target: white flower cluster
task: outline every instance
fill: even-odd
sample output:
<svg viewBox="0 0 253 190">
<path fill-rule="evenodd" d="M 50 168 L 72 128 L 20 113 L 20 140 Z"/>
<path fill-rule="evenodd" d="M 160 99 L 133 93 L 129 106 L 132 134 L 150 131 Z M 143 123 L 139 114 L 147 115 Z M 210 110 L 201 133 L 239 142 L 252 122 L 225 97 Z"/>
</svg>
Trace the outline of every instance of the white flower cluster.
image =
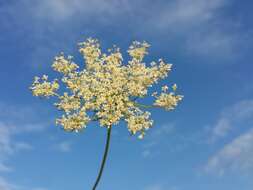
<svg viewBox="0 0 253 190">
<path fill-rule="evenodd" d="M 150 45 L 145 42 L 133 42 L 128 51 L 131 58 L 127 64 L 123 64 L 123 59 L 118 47 L 114 47 L 108 51 L 108 55 L 101 53 L 100 45 L 96 39 L 89 38 L 84 42 L 79 44 L 80 46 L 79 50 L 85 60 L 85 69 L 79 70 L 79 66 L 72 61 L 72 57 L 66 57 L 62 54 L 56 57 L 52 65 L 54 70 L 62 74 L 61 82 L 61 86 L 66 87 L 58 91 L 59 87 L 59 83 L 55 80 L 51 82 L 47 82 L 47 76 L 43 76 L 42 79 L 36 77 L 31 88 L 34 96 L 43 96 L 45 97 L 54 96 L 59 99 L 55 104 L 57 108 L 63 111 L 62 117 L 57 119 L 57 124 L 61 125 L 66 131 L 78 131 L 82 129 L 91 121 L 98 121 L 101 126 L 110 127 L 116 124 L 121 120 L 126 120 L 129 131 L 133 134 L 140 133 L 140 138 L 144 135 L 146 130 L 152 126 L 153 121 L 149 119 L 150 113 L 146 111 L 142 111 L 136 99 L 147 96 L 149 87 L 150 87 L 159 80 L 165 78 L 171 69 L 172 64 L 167 64 L 161 59 L 157 62 L 152 62 L 148 67 L 143 61 L 144 56 L 147 54 L 147 50 Z M 168 110 L 174 109 L 182 98 L 182 96 L 171 93 L 167 93 L 168 87 L 162 87 L 163 91 L 159 97 L 155 92 L 156 99 L 153 105 L 155 107 L 163 107 Z M 61 91 L 64 95 L 59 95 Z M 174 85 L 173 89 L 177 88 Z"/>
</svg>

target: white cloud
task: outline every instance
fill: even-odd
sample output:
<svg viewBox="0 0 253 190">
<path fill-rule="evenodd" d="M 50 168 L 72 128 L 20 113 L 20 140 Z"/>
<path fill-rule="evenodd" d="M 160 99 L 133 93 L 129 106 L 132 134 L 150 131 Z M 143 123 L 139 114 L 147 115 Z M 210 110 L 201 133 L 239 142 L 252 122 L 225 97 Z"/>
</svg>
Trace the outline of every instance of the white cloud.
<svg viewBox="0 0 253 190">
<path fill-rule="evenodd" d="M 10 166 L 6 165 L 6 161 L 9 157 L 9 156 L 15 152 L 15 150 L 13 146 L 13 139 L 12 141 L 13 131 L 12 132 L 13 127 L 12 126 L 4 124 L 5 123 L 0 122 L 0 171 L 2 172 L 6 172 L 11 171 L 11 170 Z"/>
<path fill-rule="evenodd" d="M 0 189 L 3 190 L 16 190 L 17 188 L 18 187 L 10 183 L 5 179 L 1 177 L 0 178 Z"/>
<path fill-rule="evenodd" d="M 26 187 L 15 184 L 0 176 L 0 190 L 49 190 L 46 188 L 38 187 L 32 188 L 34 187 Z"/>
<path fill-rule="evenodd" d="M 7 105 L 1 102 L 0 103 L 0 109 L 5 111 L 0 113 L 0 172 L 8 172 L 13 171 L 13 168 L 7 164 L 10 157 L 14 156 L 14 155 L 23 151 L 29 151 L 33 149 L 33 146 L 28 142 L 20 141 L 15 138 L 23 134 L 38 132 L 45 130 L 49 123 L 41 123 L 39 117 L 35 114 L 37 110 L 35 107 L 22 106 L 22 107 L 17 106 Z M 29 121 L 27 120 L 27 116 L 29 116 Z M 41 109 L 41 113 L 43 113 Z"/>
<path fill-rule="evenodd" d="M 215 0 L 211 1 L 195 0 L 179 0 L 175 1 L 170 1 L 161 5 L 158 9 L 153 8 L 155 13 L 150 16 L 146 16 L 148 21 L 144 25 L 144 33 L 150 31 L 152 36 L 154 30 L 162 36 L 163 40 L 169 41 L 171 43 L 175 44 L 173 48 L 179 48 L 183 50 L 183 55 L 199 57 L 210 60 L 204 62 L 223 63 L 228 61 L 233 62 L 233 58 L 240 57 L 242 50 L 238 48 L 243 48 L 249 42 L 250 38 L 249 39 L 250 34 L 246 32 L 242 32 L 241 23 L 242 21 L 238 19 L 234 19 L 233 22 L 227 17 L 223 15 L 223 11 L 233 3 L 233 2 L 226 0 Z M 147 28 L 153 28 L 151 30 L 147 30 Z M 212 61 L 214 60 L 220 60 L 218 61 Z"/>
<path fill-rule="evenodd" d="M 217 136 L 222 137 L 226 136 L 227 132 L 231 129 L 230 120 L 226 118 L 220 118 L 217 122 L 217 123 L 214 128 L 213 131 L 213 135 Z"/>
<path fill-rule="evenodd" d="M 9 125 L 7 125 L 1 122 L 0 125 L 0 149 L 1 153 L 0 155 L 3 155 L 3 151 L 4 152 L 9 154 L 13 152 L 13 150 L 11 146 L 11 142 L 12 130 L 13 127 Z"/>
<path fill-rule="evenodd" d="M 244 170 L 249 171 L 253 169 L 253 129 L 252 129 L 247 132 L 237 137 L 231 142 L 225 145 L 222 149 L 209 159 L 205 169 L 208 172 L 214 172 L 220 174 L 218 175 L 222 175 L 224 174 L 226 170 L 231 170 L 237 172 L 238 172 L 238 170 L 246 171 Z"/>
<path fill-rule="evenodd" d="M 19 132 L 21 131 L 16 130 L 16 126 L 11 125 L 3 122 L 0 122 L 0 172 L 7 172 L 12 171 L 12 168 L 10 166 L 6 165 L 6 161 L 8 161 L 8 158 L 13 155 L 19 151 L 30 150 L 32 149 L 32 147 L 29 143 L 25 142 L 20 142 L 15 139 L 15 136 L 21 133 Z"/>
<path fill-rule="evenodd" d="M 40 132 L 46 129 L 49 123 L 42 123 L 38 120 L 42 119 L 35 114 L 37 110 L 35 107 L 31 107 L 21 106 L 23 107 L 8 105 L 0 102 L 0 109 L 5 111 L 0 113 L 0 173 L 7 172 L 11 172 L 16 169 L 8 165 L 9 158 L 13 157 L 17 154 L 24 151 L 29 151 L 33 149 L 33 146 L 29 142 L 17 140 L 17 137 L 24 134 Z M 34 188 L 23 187 L 16 184 L 0 176 L 0 190 L 30 190 Z M 40 113 L 43 114 L 42 110 Z M 29 121 L 26 119 L 29 118 Z"/>
<path fill-rule="evenodd" d="M 95 0 L 91 1 L 87 0 L 45 0 L 41 1 L 25 0 L 21 0 L 10 3 L 4 3 L 2 10 L 0 7 L 0 14 L 8 14 L 8 16 L 12 16 L 19 15 L 19 18 L 15 19 L 22 21 L 32 21 L 32 26 L 39 27 L 40 25 L 53 24 L 59 25 L 60 24 L 68 24 L 66 23 L 77 24 L 74 22 L 82 20 L 84 23 L 101 21 L 102 22 L 108 22 L 113 19 L 117 19 L 116 15 L 121 15 L 125 14 L 130 11 L 130 1 L 124 0 Z M 15 12 L 21 8 L 26 12 Z M 49 25 L 47 29 L 54 26 Z M 42 31 L 37 30 L 41 33 Z"/>
<path fill-rule="evenodd" d="M 219 118 L 216 123 L 211 129 L 211 135 L 209 132 L 209 142 L 214 142 L 227 136 L 234 131 L 247 131 L 236 137 L 231 141 L 223 146 L 220 150 L 210 157 L 205 167 L 205 172 L 213 172 L 222 175 L 227 171 L 239 171 L 237 170 L 245 171 L 249 170 L 253 168 L 253 129 L 251 125 L 253 124 L 253 100 L 249 99 L 240 101 L 231 106 L 224 109 L 221 113 Z M 235 135 L 235 133 L 232 134 Z"/>
<path fill-rule="evenodd" d="M 30 0 L 26 1 L 22 0 L 15 3 L 10 4 L 7 11 L 14 13 L 15 9 L 21 7 L 26 10 L 28 14 L 32 14 L 36 19 L 47 19 L 44 21 L 50 22 L 54 21 L 61 22 L 71 21 L 80 17 L 85 23 L 92 18 L 94 22 L 96 19 L 104 21 L 109 21 L 115 19 L 122 19 L 118 16 L 130 18 L 132 22 L 135 18 L 143 20 L 147 19 L 158 27 L 165 27 L 191 25 L 202 22 L 208 21 L 217 17 L 217 11 L 226 5 L 227 0 L 215 0 L 211 1 L 193 0 L 176 0 L 168 2 L 159 2 L 154 3 L 144 1 L 144 0 L 137 2 L 132 2 L 128 0 L 95 0 L 91 1 L 85 0 L 46 0 L 37 2 Z M 151 6 L 155 12 L 155 15 L 150 11 Z M 143 6 L 144 2 L 146 6 Z"/>
<path fill-rule="evenodd" d="M 0 161 L 0 172 L 8 172 L 12 171 L 12 168 L 11 168 L 3 163 L 3 162 Z"/>
<path fill-rule="evenodd" d="M 62 50 L 67 50 L 80 40 L 81 35 L 97 35 L 99 26 L 105 26 L 116 31 L 115 35 L 122 33 L 118 27 L 121 26 L 121 30 L 126 30 L 129 35 L 125 35 L 126 39 L 132 40 L 133 36 L 140 36 L 146 38 L 155 37 L 154 34 L 162 38 L 165 47 L 168 42 L 178 47 L 178 51 L 183 50 L 184 55 L 195 55 L 207 58 L 233 58 L 243 52 L 242 43 L 246 43 L 249 35 L 241 32 L 240 21 L 229 22 L 229 18 L 220 16 L 224 8 L 232 3 L 227 0 L 214 0 L 210 1 L 196 0 L 177 0 L 166 2 L 147 2 L 143 0 L 135 2 L 131 2 L 128 0 L 95 0 L 91 1 L 85 0 L 61 0 L 27 1 L 21 0 L 4 7 L 4 10 L 0 10 L 0 21 L 3 26 L 13 32 L 15 26 L 15 34 L 22 36 L 28 33 L 30 34 L 23 40 L 27 40 L 26 43 L 20 43 L 33 47 L 26 61 L 37 68 L 46 64 L 50 64 L 53 57 Z M 127 20 L 127 25 L 121 25 L 120 23 L 125 23 Z M 23 12 L 17 12 L 22 8 Z"/>
<path fill-rule="evenodd" d="M 210 142 L 214 142 L 221 138 L 225 137 L 232 129 L 233 131 L 233 126 L 235 126 L 241 123 L 253 118 L 253 100 L 249 99 L 250 100 L 243 100 L 238 102 L 231 106 L 226 108 L 221 112 L 220 116 L 216 122 L 215 125 L 210 128 L 211 132 L 211 134 L 209 140 Z"/>
<path fill-rule="evenodd" d="M 233 34 L 229 32 L 223 31 L 222 28 L 218 29 L 212 28 L 212 26 L 207 26 L 207 27 L 202 30 L 204 31 L 193 32 L 195 33 L 186 40 L 186 49 L 189 54 L 201 55 L 202 56 L 210 57 L 214 55 L 220 59 L 224 57 L 227 58 L 231 57 L 232 59 L 238 52 L 238 47 L 243 41 L 244 43 L 245 37 L 240 35 L 239 33 Z"/>
<path fill-rule="evenodd" d="M 71 0 L 73 1 L 67 0 L 43 0 L 45 1 L 41 1 L 37 4 L 36 5 L 34 10 L 34 14 L 40 18 L 46 18 L 51 20 L 54 19 L 57 21 L 65 21 L 71 18 L 76 17 L 83 16 L 84 21 L 87 21 L 87 19 L 93 19 L 95 18 L 100 20 L 106 17 L 109 17 L 106 19 L 112 18 L 113 15 L 119 14 L 127 10 L 128 6 L 129 6 L 128 1 L 120 0 L 95 0 L 91 1 L 87 0 Z"/>
<path fill-rule="evenodd" d="M 31 107 L 25 107 L 27 106 L 21 107 L 17 106 L 7 105 L 1 102 L 0 103 L 0 163 L 2 170 L 7 170 L 8 166 L 4 164 L 6 160 L 8 160 L 11 156 L 19 151 L 30 150 L 33 148 L 28 142 L 24 142 L 16 140 L 16 136 L 26 133 L 37 132 L 43 131 L 48 125 L 47 123 L 42 123 L 38 121 L 39 117 L 35 114 L 37 110 Z M 29 118 L 29 121 L 26 119 Z"/>
<path fill-rule="evenodd" d="M 172 1 L 166 5 L 162 5 L 161 11 L 159 12 L 158 13 L 158 18 L 154 18 L 157 22 L 158 26 L 162 28 L 166 28 L 171 27 L 173 31 L 173 29 L 180 29 L 187 28 L 197 26 L 204 23 L 216 18 L 217 16 L 217 12 L 221 8 L 225 6 L 225 0 L 215 0 L 211 1 L 195 0 L 179 0 L 175 1 Z"/>
</svg>

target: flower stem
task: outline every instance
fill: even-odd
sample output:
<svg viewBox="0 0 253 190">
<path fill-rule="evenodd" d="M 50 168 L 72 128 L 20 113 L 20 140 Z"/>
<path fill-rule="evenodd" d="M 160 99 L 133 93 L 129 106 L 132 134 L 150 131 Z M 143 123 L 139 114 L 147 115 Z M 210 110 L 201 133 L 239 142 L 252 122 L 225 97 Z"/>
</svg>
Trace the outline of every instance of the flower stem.
<svg viewBox="0 0 253 190">
<path fill-rule="evenodd" d="M 97 177 L 96 181 L 92 189 L 93 190 L 95 190 L 99 182 L 103 172 L 105 163 L 106 161 L 107 156 L 109 148 L 110 143 L 111 131 L 111 126 L 109 126 L 107 130 L 107 136 L 105 149 L 102 162 L 100 168 L 99 173 Z"/>
</svg>

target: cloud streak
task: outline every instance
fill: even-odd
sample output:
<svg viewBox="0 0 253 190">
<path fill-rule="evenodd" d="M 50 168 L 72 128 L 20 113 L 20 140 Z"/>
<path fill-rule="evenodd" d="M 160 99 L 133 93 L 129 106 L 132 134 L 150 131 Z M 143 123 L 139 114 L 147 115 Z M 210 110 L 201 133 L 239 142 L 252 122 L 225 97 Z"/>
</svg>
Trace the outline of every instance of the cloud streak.
<svg viewBox="0 0 253 190">
<path fill-rule="evenodd" d="M 191 0 L 176 0 L 167 2 L 161 1 L 152 2 L 143 0 L 136 2 L 125 0 L 115 1 L 117 0 L 96 0 L 92 1 L 82 0 L 62 0 L 26 1 L 23 0 L 10 3 L 6 3 L 0 11 L 0 22 L 3 27 L 3 31 L 7 33 L 12 33 L 15 43 L 22 40 L 22 43 L 18 43 L 19 49 L 29 49 L 30 51 L 25 62 L 29 62 L 33 67 L 39 68 L 46 64 L 50 64 L 53 57 L 62 50 L 70 50 L 74 43 L 79 42 L 81 37 L 96 36 L 103 27 L 110 28 L 115 32 L 115 36 L 119 35 L 126 30 L 128 34 L 123 36 L 130 41 L 135 36 L 141 36 L 148 39 L 160 36 L 163 40 L 165 44 L 170 43 L 179 53 L 183 53 L 186 56 L 196 56 L 210 59 L 211 58 L 233 58 L 243 52 L 242 48 L 242 44 L 247 43 L 249 34 L 241 32 L 240 23 L 235 22 L 231 22 L 225 17 L 221 17 L 223 11 L 229 4 L 229 0 L 215 0 L 211 1 Z M 0 41 L 6 42 L 6 38 L 4 35 Z M 17 48 L 14 43 L 11 48 Z M 17 12 L 22 8 L 23 12 Z M 9 46 L 10 43 L 5 42 Z"/>
<path fill-rule="evenodd" d="M 4 178 L 2 177 L 0 177 L 0 189 L 3 190 L 48 190 L 48 189 L 40 187 L 34 187 L 36 188 L 30 187 L 28 187 L 20 186 L 10 182 Z"/>
<path fill-rule="evenodd" d="M 211 135 L 210 134 L 209 142 L 214 142 L 218 140 L 227 136 L 229 132 L 233 130 L 236 126 L 249 119 L 253 118 L 253 100 L 249 99 L 250 100 L 243 100 L 238 102 L 233 105 L 226 108 L 221 112 L 219 117 L 215 124 L 211 127 L 210 131 Z"/>
<path fill-rule="evenodd" d="M 47 128 L 48 124 L 40 122 L 38 116 L 34 113 L 36 113 L 36 107 L 25 106 L 21 107 L 17 106 L 7 105 L 0 102 L 0 109 L 5 111 L 0 113 L 0 174 L 7 172 L 12 172 L 16 169 L 8 164 L 9 159 L 13 157 L 18 153 L 25 151 L 30 151 L 34 148 L 30 142 L 22 141 L 16 139 L 22 135 L 41 132 Z M 0 190 L 27 190 L 34 189 L 31 187 L 25 187 L 14 184 L 16 183 L 11 182 L 5 178 L 0 175 Z M 29 114 L 29 121 L 27 121 L 27 117 Z"/>
<path fill-rule="evenodd" d="M 249 99 L 240 101 L 231 106 L 226 108 L 221 112 L 220 116 L 215 125 L 211 128 L 209 142 L 213 143 L 230 136 L 231 137 L 232 132 L 236 130 L 238 131 L 243 129 L 245 131 L 238 136 L 235 137 L 227 143 L 219 150 L 210 157 L 204 169 L 207 173 L 217 173 L 221 176 L 225 174 L 227 170 L 228 171 L 248 171 L 253 168 L 253 129 L 252 125 L 253 111 L 253 100 Z"/>
<path fill-rule="evenodd" d="M 0 178 L 0 189 L 3 190 L 17 190 L 18 187 L 15 185 L 10 183 L 5 179 L 1 177 Z"/>
<path fill-rule="evenodd" d="M 243 171 L 250 171 L 253 167 L 253 129 L 252 129 L 247 132 L 237 137 L 231 142 L 227 144 L 217 153 L 209 159 L 204 171 L 217 173 L 220 175 L 224 175 L 225 171 L 230 170 L 237 172 L 238 170 Z"/>
</svg>

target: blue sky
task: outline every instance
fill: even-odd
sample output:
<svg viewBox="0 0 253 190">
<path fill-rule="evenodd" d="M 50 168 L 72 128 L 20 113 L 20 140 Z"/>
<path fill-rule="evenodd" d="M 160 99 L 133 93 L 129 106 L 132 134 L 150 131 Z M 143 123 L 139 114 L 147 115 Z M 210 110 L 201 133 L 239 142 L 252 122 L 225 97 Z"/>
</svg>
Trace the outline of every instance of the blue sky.
<svg viewBox="0 0 253 190">
<path fill-rule="evenodd" d="M 155 121 L 154 126 L 142 141 L 130 136 L 124 124 L 114 127 L 113 131 L 110 154 L 99 189 L 144 190 L 225 190 L 253 190 L 253 124 L 252 45 L 252 1 L 218 0 L 174 0 L 168 1 L 92 0 L 48 0 L 38 1 L 28 0 L 10 1 L 0 0 L 0 55 L 1 59 L 0 80 L 0 190 L 69 190 L 90 189 L 95 179 L 102 155 L 107 131 L 93 123 L 82 134 L 66 133 L 54 124 L 54 120 L 59 114 L 50 101 L 46 101 L 33 97 L 28 89 L 34 76 L 48 73 L 53 76 L 50 66 L 55 55 L 62 51 L 74 55 L 77 61 L 81 62 L 77 49 L 77 43 L 89 37 L 97 37 L 105 49 L 116 43 L 124 52 L 133 40 L 145 40 L 151 44 L 150 53 L 145 62 L 161 58 L 174 65 L 170 76 L 161 84 L 178 84 L 180 93 L 186 97 L 175 111 L 171 112 L 152 110 L 152 117 Z"/>
</svg>

